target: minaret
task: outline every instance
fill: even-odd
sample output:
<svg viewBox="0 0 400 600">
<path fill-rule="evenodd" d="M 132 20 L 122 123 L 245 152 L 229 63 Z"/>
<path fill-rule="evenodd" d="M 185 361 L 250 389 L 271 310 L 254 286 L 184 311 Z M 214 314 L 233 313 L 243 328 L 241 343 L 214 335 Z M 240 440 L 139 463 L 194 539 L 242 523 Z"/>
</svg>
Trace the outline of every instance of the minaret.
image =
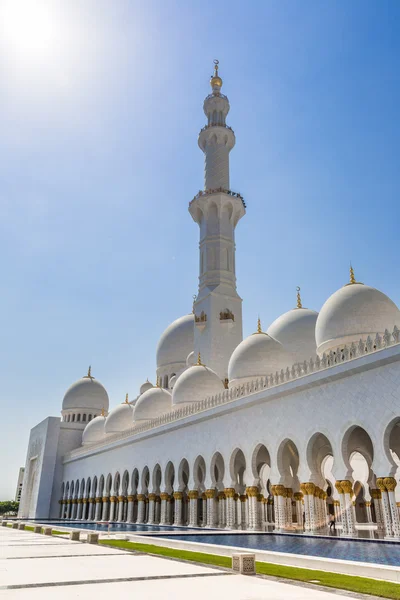
<svg viewBox="0 0 400 600">
<path fill-rule="evenodd" d="M 235 259 L 235 245 L 234 234 L 236 225 L 245 212 L 245 204 L 240 194 L 231 191 L 229 183 L 229 154 L 235 143 L 234 131 L 226 125 L 226 117 L 230 108 L 228 98 L 221 93 L 222 81 L 218 73 L 218 61 L 214 61 L 214 73 L 210 81 L 212 93 L 206 97 L 203 108 L 207 119 L 207 125 L 200 131 L 198 143 L 205 156 L 205 177 L 204 190 L 199 192 L 190 203 L 189 212 L 200 228 L 199 292 L 194 304 L 195 324 L 194 351 L 196 356 L 200 351 L 203 363 L 216 371 L 222 379 L 226 379 L 229 359 L 234 349 L 242 340 L 242 302 L 236 290 Z"/>
</svg>

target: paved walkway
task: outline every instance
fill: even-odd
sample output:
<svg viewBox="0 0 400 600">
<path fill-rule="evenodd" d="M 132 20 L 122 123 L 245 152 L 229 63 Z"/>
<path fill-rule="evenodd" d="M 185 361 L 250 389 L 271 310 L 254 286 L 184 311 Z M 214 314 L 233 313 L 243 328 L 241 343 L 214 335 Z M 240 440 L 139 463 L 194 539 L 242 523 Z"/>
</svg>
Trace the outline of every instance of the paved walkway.
<svg viewBox="0 0 400 600">
<path fill-rule="evenodd" d="M 233 600 L 264 600 L 268 598 L 282 600 L 338 600 L 338 594 L 254 577 L 237 575 L 225 570 L 200 566 L 195 564 L 127 552 L 94 545 L 5 528 L 0 528 L 0 598 L 6 600 L 53 600 L 56 593 L 57 600 L 89 599 L 106 600 L 123 597 L 138 597 L 148 600 L 189 597 L 193 600 L 219 597 L 223 594 Z"/>
</svg>

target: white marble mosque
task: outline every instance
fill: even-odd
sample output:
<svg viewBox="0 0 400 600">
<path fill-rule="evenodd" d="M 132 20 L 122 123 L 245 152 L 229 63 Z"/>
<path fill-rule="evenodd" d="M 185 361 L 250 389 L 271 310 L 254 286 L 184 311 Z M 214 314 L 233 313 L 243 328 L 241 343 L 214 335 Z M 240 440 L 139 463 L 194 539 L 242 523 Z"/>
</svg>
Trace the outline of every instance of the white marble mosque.
<svg viewBox="0 0 400 600">
<path fill-rule="evenodd" d="M 349 281 L 327 299 L 319 312 L 303 307 L 299 288 L 295 307 L 281 315 L 264 331 L 259 320 L 254 334 L 242 339 L 242 301 L 236 289 L 234 229 L 247 210 L 242 195 L 231 190 L 229 179 L 229 155 L 235 144 L 235 133 L 225 122 L 230 109 L 216 62 L 209 95 L 204 100 L 205 126 L 199 133 L 198 144 L 205 157 L 205 187 L 189 202 L 189 214 L 200 227 L 199 286 L 192 313 L 179 317 L 162 332 L 156 352 L 156 381 L 143 383 L 135 400 L 122 402 L 109 410 L 109 397 L 103 385 L 89 372 L 70 387 L 63 398 L 61 417 L 49 417 L 31 429 L 19 516 L 23 518 L 54 518 L 249 530 L 303 531 L 309 533 L 323 532 L 332 513 L 343 536 L 353 537 L 363 528 L 375 529 L 382 538 L 400 539 L 400 497 L 396 488 L 400 473 L 400 313 L 395 303 L 379 290 L 357 281 L 351 267 Z"/>
</svg>

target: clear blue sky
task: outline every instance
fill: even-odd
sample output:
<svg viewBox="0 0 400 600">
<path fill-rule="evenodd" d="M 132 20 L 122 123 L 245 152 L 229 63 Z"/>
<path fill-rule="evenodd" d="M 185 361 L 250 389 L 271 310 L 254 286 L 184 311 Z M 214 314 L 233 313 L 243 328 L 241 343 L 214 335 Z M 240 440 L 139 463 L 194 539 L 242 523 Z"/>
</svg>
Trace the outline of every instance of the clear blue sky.
<svg viewBox="0 0 400 600">
<path fill-rule="evenodd" d="M 23 465 L 30 428 L 49 415 L 59 415 L 64 391 L 92 365 L 93 374 L 107 387 L 112 406 L 123 401 L 126 391 L 133 398 L 146 377 L 154 379 L 156 343 L 162 331 L 172 320 L 190 311 L 198 274 L 198 228 L 187 211 L 188 203 L 203 184 L 203 156 L 197 146 L 197 133 L 205 123 L 202 107 L 214 58 L 220 59 L 220 73 L 232 107 L 228 118 L 238 142 L 231 154 L 231 188 L 242 193 L 249 209 L 237 229 L 237 287 L 244 300 L 244 334 L 254 331 L 259 313 L 264 326 L 295 305 L 295 286 L 301 285 L 304 305 L 319 310 L 328 296 L 347 281 L 350 259 L 358 279 L 379 288 L 400 303 L 399 246 L 400 39 L 399 34 L 400 4 L 399 0 L 270 1 L 74 0 L 4 0 L 0 13 L 0 201 L 1 311 L 0 376 L 1 393 L 0 500 L 14 495 L 19 465 Z M 18 14 L 4 6 L 28 5 Z"/>
</svg>

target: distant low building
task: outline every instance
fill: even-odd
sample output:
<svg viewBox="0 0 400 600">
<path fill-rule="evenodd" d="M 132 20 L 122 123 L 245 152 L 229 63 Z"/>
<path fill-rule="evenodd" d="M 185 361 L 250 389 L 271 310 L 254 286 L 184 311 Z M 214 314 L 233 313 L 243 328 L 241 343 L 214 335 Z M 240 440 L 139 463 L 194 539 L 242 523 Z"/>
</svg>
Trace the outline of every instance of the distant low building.
<svg viewBox="0 0 400 600">
<path fill-rule="evenodd" d="M 23 482 L 25 469 L 24 467 L 20 467 L 19 472 L 18 479 L 15 496 L 15 500 L 16 502 L 20 502 L 23 486 Z"/>
</svg>

